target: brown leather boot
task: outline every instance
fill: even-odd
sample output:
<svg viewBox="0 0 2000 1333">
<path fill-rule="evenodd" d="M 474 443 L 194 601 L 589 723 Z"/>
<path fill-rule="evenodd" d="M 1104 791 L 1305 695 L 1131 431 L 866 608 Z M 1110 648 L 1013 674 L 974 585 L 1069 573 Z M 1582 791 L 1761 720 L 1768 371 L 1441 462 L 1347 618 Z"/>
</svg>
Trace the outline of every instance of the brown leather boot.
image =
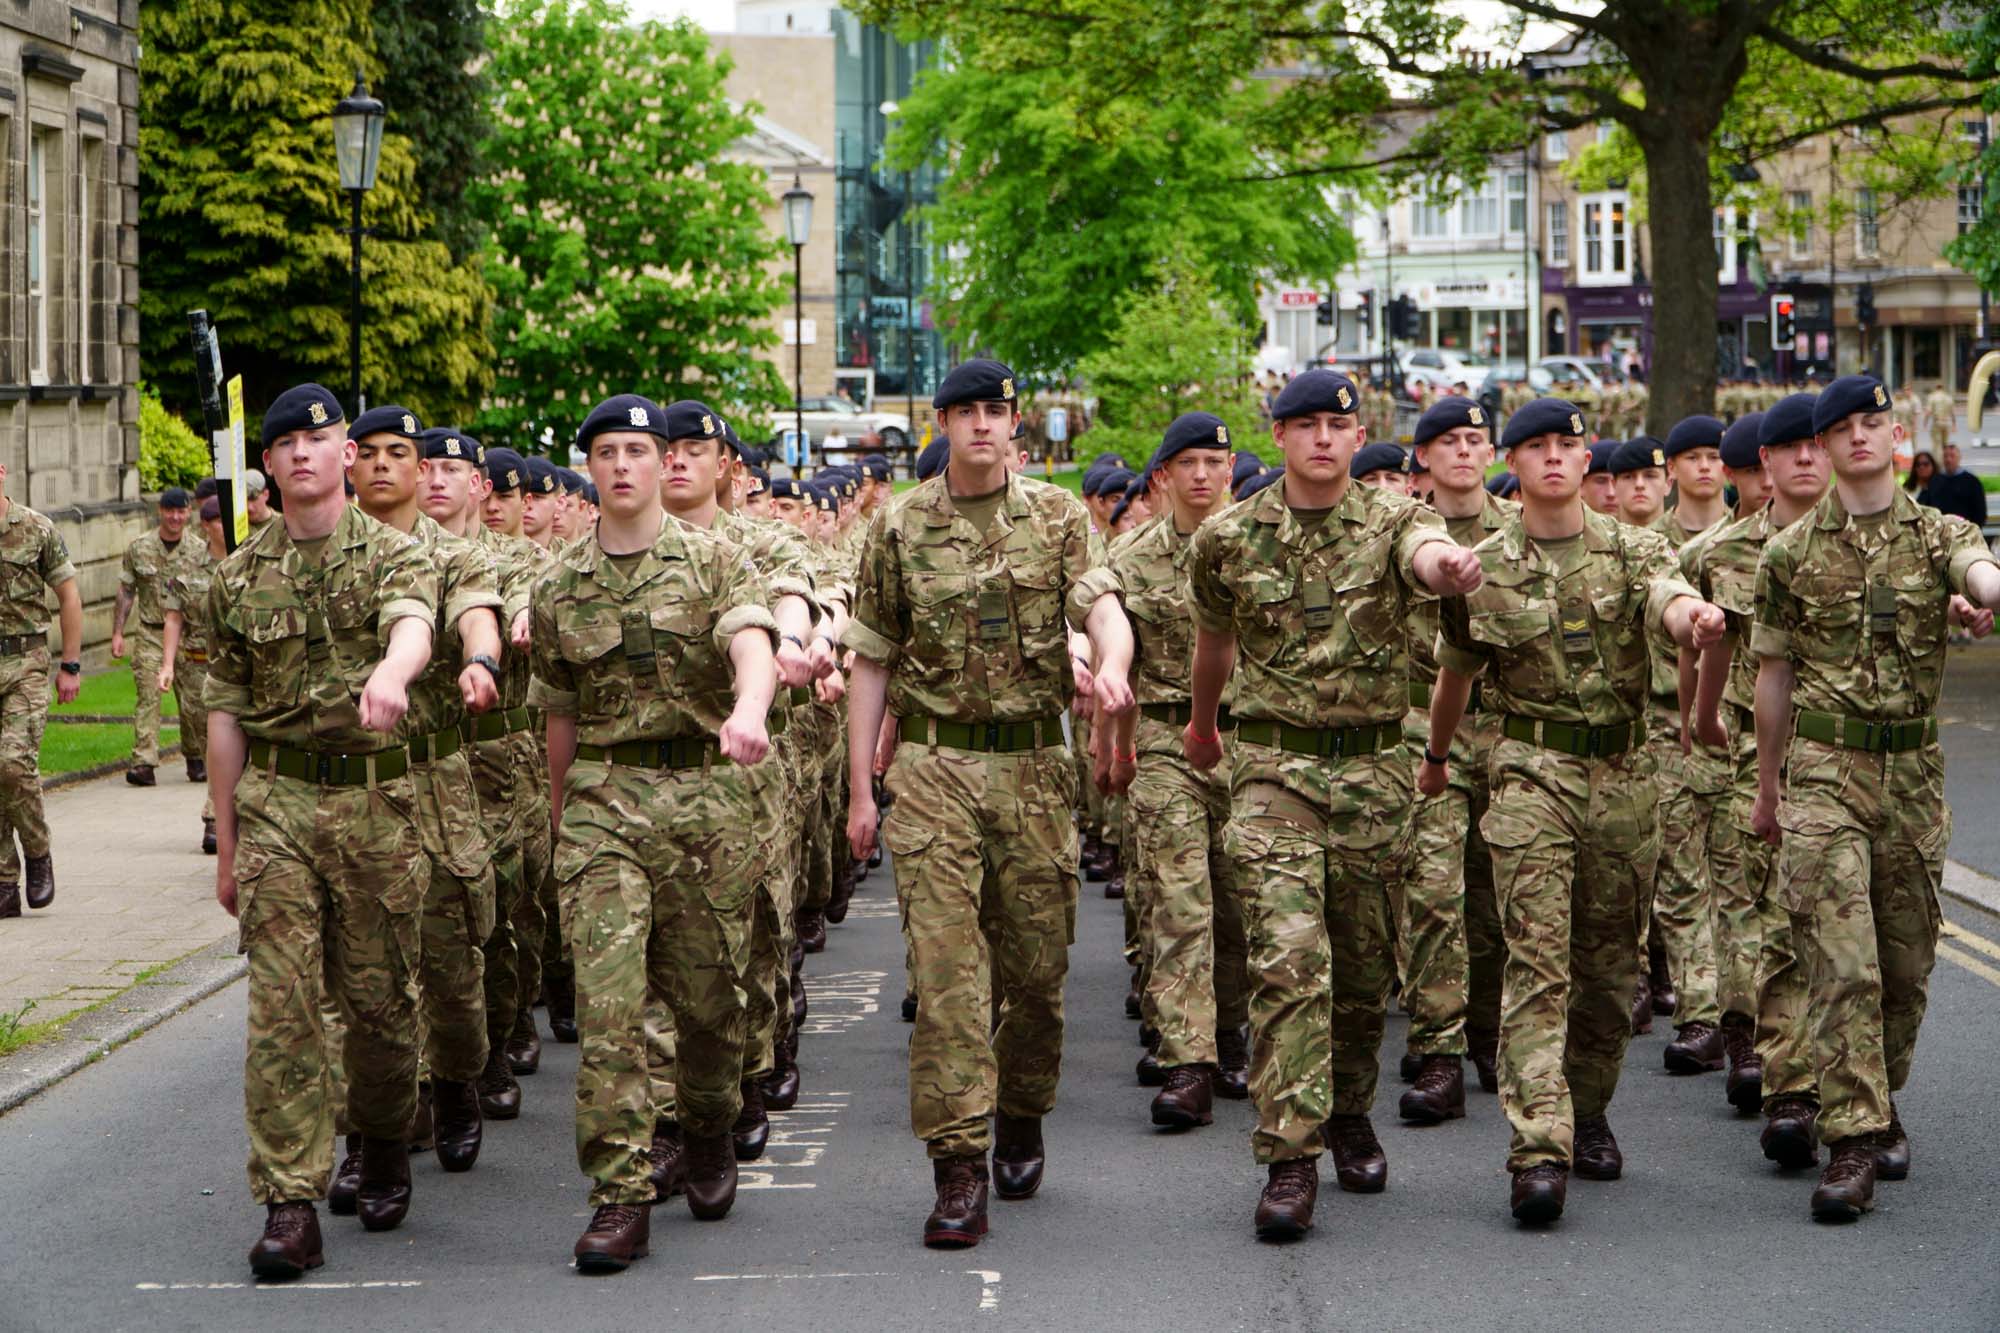
<svg viewBox="0 0 2000 1333">
<path fill-rule="evenodd" d="M 974 1246 L 987 1232 L 988 1174 L 986 1160 L 978 1155 L 935 1159 L 933 1165 L 936 1193 L 935 1204 L 924 1225 L 923 1243 L 930 1248 L 954 1249 Z"/>
<path fill-rule="evenodd" d="M 265 1280 L 291 1280 L 324 1263 L 323 1247 L 315 1208 L 309 1200 L 267 1204 L 267 1221 L 262 1234 L 249 1253 L 249 1262 L 255 1277 Z"/>
<path fill-rule="evenodd" d="M 19 885 L 12 882 L 0 883 L 0 919 L 17 918 L 23 916 Z"/>
<path fill-rule="evenodd" d="M 1109 880 L 1116 862 L 1115 848 L 1100 842 L 1097 854 L 1083 864 L 1084 878 L 1089 883 L 1100 883 Z"/>
<path fill-rule="evenodd" d="M 650 1204 L 611 1204 L 597 1207 L 590 1223 L 577 1242 L 573 1250 L 577 1271 L 584 1274 L 622 1272 L 635 1260 L 649 1254 Z"/>
<path fill-rule="evenodd" d="M 519 1116 L 522 1099 L 522 1090 L 503 1050 L 490 1048 L 488 1060 L 477 1082 L 478 1106 L 484 1117 L 496 1120 L 511 1120 Z"/>
<path fill-rule="evenodd" d="M 762 1083 L 757 1079 L 747 1079 L 740 1083 L 741 1108 L 732 1130 L 732 1149 L 736 1161 L 754 1161 L 761 1157 L 769 1138 L 770 1126 L 763 1100 Z"/>
<path fill-rule="evenodd" d="M 1339 1187 L 1346 1192 L 1373 1193 L 1385 1190 L 1388 1171 L 1385 1154 L 1367 1115 L 1336 1115 L 1329 1118 L 1323 1129 L 1323 1138 L 1333 1155 Z"/>
<path fill-rule="evenodd" d="M 411 1181 L 407 1144 L 401 1139 L 379 1139 L 364 1136 L 361 1141 L 360 1179 L 357 1194 L 357 1213 L 365 1229 L 371 1232 L 387 1231 L 397 1226 L 406 1218 L 411 1199 Z"/>
<path fill-rule="evenodd" d="M 447 1172 L 457 1173 L 470 1170 L 477 1160 L 483 1139 L 483 1127 L 478 1090 L 473 1082 L 438 1079 L 434 1084 L 435 1110 L 435 1145 L 440 1166 Z"/>
<path fill-rule="evenodd" d="M 1528 1167 L 1514 1173 L 1510 1194 L 1510 1210 L 1516 1220 L 1525 1224 L 1538 1225 L 1551 1223 L 1560 1218 L 1565 1205 L 1568 1171 L 1560 1165 L 1544 1163 Z"/>
<path fill-rule="evenodd" d="M 1677 1010 L 1677 992 L 1669 969 L 1662 934 L 1654 929 L 1649 938 L 1651 1002 L 1655 1015 L 1670 1016 Z"/>
<path fill-rule="evenodd" d="M 355 1216 L 360 1179 L 360 1135 L 350 1134 L 345 1137 L 344 1154 L 334 1172 L 329 1185 L 327 1200 L 330 1214 L 342 1216 Z"/>
<path fill-rule="evenodd" d="M 1318 1185 L 1317 1158 L 1306 1157 L 1271 1164 L 1254 1216 L 1254 1230 L 1259 1239 L 1274 1242 L 1285 1242 L 1299 1240 L 1311 1229 Z"/>
<path fill-rule="evenodd" d="M 766 1110 L 789 1111 L 795 1106 L 801 1087 L 800 1071 L 796 1059 L 796 1034 L 790 1034 L 774 1042 L 774 1068 L 762 1083 L 763 1102 Z"/>
<path fill-rule="evenodd" d="M 1167 1082 L 1168 1068 L 1159 1061 L 1155 1051 L 1148 1049 L 1135 1064 L 1135 1078 L 1140 1087 L 1162 1088 Z"/>
<path fill-rule="evenodd" d="M 417 1098 L 410 1125 L 406 1132 L 405 1139 L 408 1150 L 413 1152 L 428 1151 L 433 1147 L 435 1134 L 434 1097 L 433 1089 L 429 1081 L 419 1082 Z"/>
<path fill-rule="evenodd" d="M 1473 1065 L 1479 1087 L 1485 1093 L 1498 1093 L 1497 1066 L 1498 1032 L 1467 1032 L 1468 1058 Z"/>
<path fill-rule="evenodd" d="M 1728 1067 L 1725 1085 L 1725 1097 L 1740 1113 L 1753 1114 L 1762 1108 L 1762 1062 L 1755 1049 L 1753 1027 L 1748 1019 L 1735 1016 L 1725 1018 L 1721 1031 Z"/>
<path fill-rule="evenodd" d="M 1233 1100 L 1243 1100 L 1249 1097 L 1248 1077 L 1250 1058 L 1247 1030 L 1241 1027 L 1231 1027 L 1218 1030 L 1217 1039 L 1219 1062 L 1213 1085 L 1214 1095 Z"/>
<path fill-rule="evenodd" d="M 699 1220 L 710 1221 L 726 1217 L 735 1199 L 738 1183 L 738 1168 L 731 1133 L 725 1132 L 708 1136 L 687 1135 L 684 1140 L 686 1168 L 684 1187 L 691 1214 Z"/>
<path fill-rule="evenodd" d="M 504 1044 L 504 1055 L 511 1073 L 518 1076 L 532 1076 L 538 1072 L 541 1053 L 541 1040 L 531 1012 L 517 1016 L 515 1028 Z"/>
<path fill-rule="evenodd" d="M 1678 1029 L 1676 1038 L 1664 1050 L 1664 1066 L 1669 1073 L 1688 1075 L 1719 1070 L 1724 1066 L 1725 1050 L 1722 1035 L 1719 1029 L 1704 1022 L 1693 1021 Z"/>
<path fill-rule="evenodd" d="M 844 854 L 836 857 L 837 862 L 834 873 L 834 881 L 824 913 L 826 921 L 830 924 L 839 924 L 845 920 L 856 884 L 853 863 Z"/>
<path fill-rule="evenodd" d="M 127 769 L 125 778 L 129 785 L 144 787 L 152 787 L 156 785 L 156 776 L 154 767 L 150 765 L 136 764 Z"/>
<path fill-rule="evenodd" d="M 1151 1103 L 1151 1120 L 1153 1125 L 1182 1130 L 1213 1124 L 1212 1066 L 1204 1064 L 1190 1064 L 1169 1068 L 1164 1086 Z"/>
<path fill-rule="evenodd" d="M 1114 862 L 1114 870 L 1105 883 L 1104 898 L 1108 900 L 1122 900 L 1126 893 L 1126 876 L 1123 867 Z"/>
<path fill-rule="evenodd" d="M 1653 1007 L 1650 980 L 1642 969 L 1633 996 L 1631 1014 L 1631 1026 L 1634 1035 L 1644 1035 L 1652 1032 Z"/>
<path fill-rule="evenodd" d="M 1892 1099 L 1891 1104 L 1891 1122 L 1889 1127 L 1870 1136 L 1874 1151 L 1875 1178 L 1880 1181 L 1899 1181 L 1907 1178 L 1910 1168 L 1910 1146 L 1906 1132 L 1901 1124 L 1899 1113 Z"/>
<path fill-rule="evenodd" d="M 648 1153 L 651 1182 L 656 1192 L 654 1202 L 661 1203 L 684 1190 L 686 1173 L 685 1148 L 677 1121 L 659 1120 L 655 1125 Z"/>
<path fill-rule="evenodd" d="M 556 983 L 544 981 L 544 995 L 552 1036 L 559 1042 L 573 1044 L 579 1041 L 574 982 Z"/>
<path fill-rule="evenodd" d="M 185 762 L 187 780 L 191 783 L 201 783 L 207 780 L 205 762 L 202 758 L 188 757 Z"/>
<path fill-rule="evenodd" d="M 51 855 L 25 857 L 23 865 L 26 903 L 29 908 L 38 910 L 47 907 L 52 903 L 55 893 Z"/>
<path fill-rule="evenodd" d="M 1795 1095 L 1781 1095 L 1771 1098 L 1765 1105 L 1767 1123 L 1759 1139 L 1764 1157 L 1786 1169 L 1799 1170 L 1818 1164 L 1816 1131 L 1817 1103 L 1809 1099 Z"/>
<path fill-rule="evenodd" d="M 1127 1018 L 1133 1020 L 1143 1019 L 1144 1010 L 1141 989 L 1142 972 L 1140 968 L 1134 967 L 1124 1002 L 1124 1011 Z"/>
<path fill-rule="evenodd" d="M 1581 1118 L 1576 1122 L 1572 1157 L 1574 1173 L 1586 1179 L 1601 1181 L 1617 1180 L 1622 1175 L 1623 1157 L 1605 1115 Z"/>
<path fill-rule="evenodd" d="M 1025 1200 L 1033 1196 L 1041 1185 L 1045 1163 L 1041 1117 L 1017 1117 L 1000 1114 L 995 1116 L 992 1177 L 995 1190 L 1001 1199 L 1011 1201 Z"/>
<path fill-rule="evenodd" d="M 1461 1058 L 1456 1055 L 1433 1055 L 1425 1057 L 1411 1088 L 1399 1100 L 1399 1114 L 1404 1120 L 1421 1125 L 1434 1125 L 1449 1119 L 1462 1118 L 1465 1114 L 1465 1091 Z"/>
<path fill-rule="evenodd" d="M 819 909 L 800 908 L 795 915 L 795 928 L 798 939 L 806 954 L 818 954 L 826 948 L 826 925 L 823 913 Z"/>
<path fill-rule="evenodd" d="M 1863 1135 L 1830 1144 L 1830 1159 L 1811 1198 L 1811 1211 L 1815 1220 L 1830 1222 L 1853 1221 L 1872 1208 L 1876 1174 L 1873 1136 Z"/>
<path fill-rule="evenodd" d="M 218 848 L 215 822 L 214 818 L 203 818 L 203 831 L 200 843 L 200 850 L 207 855 L 216 855 Z"/>
<path fill-rule="evenodd" d="M 1406 1084 L 1414 1083 L 1422 1070 L 1425 1057 L 1418 1053 L 1406 1049 L 1399 1058 L 1398 1073 L 1400 1080 Z"/>
</svg>

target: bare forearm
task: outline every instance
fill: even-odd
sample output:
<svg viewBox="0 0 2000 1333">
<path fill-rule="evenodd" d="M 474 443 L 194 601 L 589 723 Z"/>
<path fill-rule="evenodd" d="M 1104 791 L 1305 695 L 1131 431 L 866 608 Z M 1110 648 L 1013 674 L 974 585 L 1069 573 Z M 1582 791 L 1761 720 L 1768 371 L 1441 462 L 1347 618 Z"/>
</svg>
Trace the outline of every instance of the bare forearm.
<svg viewBox="0 0 2000 1333">
<path fill-rule="evenodd" d="M 804 598 L 795 594 L 788 594 L 777 599 L 773 612 L 781 638 L 789 636 L 803 642 L 808 641 L 813 631 L 813 618 L 811 606 Z"/>
<path fill-rule="evenodd" d="M 383 680 L 405 690 L 421 673 L 428 663 L 433 639 L 432 626 L 427 620 L 407 615 L 391 625 L 388 645 L 377 671 L 383 674 Z"/>
<path fill-rule="evenodd" d="M 1448 756 L 1450 745 L 1468 705 L 1473 679 L 1448 667 L 1441 667 L 1431 691 L 1427 748 L 1432 754 Z"/>
<path fill-rule="evenodd" d="M 1683 687 L 1683 702 L 1684 716 L 1704 720 L 1716 717 L 1730 670 L 1736 639 L 1732 636 L 1703 651 L 1693 671 L 1696 678 L 1693 692 L 1692 715 L 1684 713 L 1688 706 L 1685 683 Z M 1687 673 L 1690 654 L 1684 651 L 1681 656 L 1684 678 Z"/>
<path fill-rule="evenodd" d="M 848 686 L 848 742 L 851 792 L 871 791 L 874 759 L 881 736 L 886 710 L 887 669 L 881 664 L 857 653 L 853 659 Z"/>
<path fill-rule="evenodd" d="M 1096 599 L 1085 621 L 1085 628 L 1093 648 L 1092 669 L 1099 674 L 1114 673 L 1120 676 L 1129 675 L 1134 649 L 1130 624 L 1117 597 L 1108 593 Z"/>
<path fill-rule="evenodd" d="M 1778 793 L 1786 744 L 1791 722 L 1791 701 L 1794 683 L 1794 672 L 1789 662 L 1773 658 L 1761 660 L 1755 691 L 1755 720 L 1760 794 L 1774 796 Z"/>
<path fill-rule="evenodd" d="M 1193 724 L 1204 734 L 1214 734 L 1221 696 L 1235 665 L 1237 646 L 1234 635 L 1198 629 L 1191 665 L 1191 711 Z"/>
<path fill-rule="evenodd" d="M 461 640 L 461 667 L 471 664 L 474 658 L 484 656 L 496 661 L 500 659 L 502 648 L 498 620 L 494 610 L 488 607 L 475 607 L 460 616 L 456 627 Z"/>
<path fill-rule="evenodd" d="M 736 633 L 730 640 L 729 654 L 733 668 L 732 686 L 739 714 L 760 717 L 768 713 L 776 690 L 777 678 L 775 659 L 769 635 L 763 629 L 746 629 Z"/>
<path fill-rule="evenodd" d="M 1985 609 L 2000 610 L 2000 566 L 1990 561 L 1980 561 L 1967 570 L 1965 582 L 1966 594 L 1975 604 Z"/>
<path fill-rule="evenodd" d="M 235 714 L 212 710 L 207 717 L 207 767 L 211 801 L 213 806 L 219 855 L 232 857 L 237 839 L 237 825 L 234 795 L 246 763 L 247 739 Z"/>
<path fill-rule="evenodd" d="M 162 661 L 171 664 L 175 660 L 183 631 L 184 619 L 181 612 L 174 610 L 167 610 L 164 617 Z"/>
<path fill-rule="evenodd" d="M 113 633 L 121 635 L 134 602 L 135 596 L 134 589 L 127 585 L 121 584 L 117 592 L 114 608 Z"/>
<path fill-rule="evenodd" d="M 62 583 L 58 590 L 59 618 L 63 661 L 79 661 L 81 657 L 81 643 L 83 631 L 83 609 L 74 579 Z"/>
<path fill-rule="evenodd" d="M 545 734 L 550 776 L 551 830 L 559 829 L 562 815 L 564 786 L 567 772 L 574 760 L 577 746 L 577 726 L 573 717 L 550 713 L 545 716 Z"/>
</svg>

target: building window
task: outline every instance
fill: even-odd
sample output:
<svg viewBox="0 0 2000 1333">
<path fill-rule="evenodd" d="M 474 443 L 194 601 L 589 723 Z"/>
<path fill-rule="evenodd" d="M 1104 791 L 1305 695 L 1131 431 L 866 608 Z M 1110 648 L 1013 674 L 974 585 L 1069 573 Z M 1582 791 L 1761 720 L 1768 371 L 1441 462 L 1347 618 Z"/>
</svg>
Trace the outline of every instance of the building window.
<svg viewBox="0 0 2000 1333">
<path fill-rule="evenodd" d="M 1428 197 L 1412 201 L 1412 236 L 1418 239 L 1447 239 L 1451 233 L 1451 207 L 1447 204 L 1441 204 Z"/>
<path fill-rule="evenodd" d="M 1729 217 L 1731 209 L 1718 208 L 1712 210 L 1712 241 L 1715 253 L 1719 282 L 1726 284 L 1733 280 L 1732 266 L 1728 263 L 1733 250 Z"/>
<path fill-rule="evenodd" d="M 1567 161 L 1569 155 L 1567 130 L 1550 131 L 1545 137 L 1545 155 L 1548 161 L 1555 162 Z"/>
<path fill-rule="evenodd" d="M 1874 259 L 1879 254 L 1879 222 L 1873 189 L 1862 188 L 1856 192 L 1856 258 Z"/>
<path fill-rule="evenodd" d="M 102 154 L 102 143 L 85 143 L 79 157 L 79 222 L 76 270 L 78 277 L 78 300 L 76 327 L 78 353 L 76 383 L 93 384 L 92 371 L 99 359 L 97 349 L 93 346 L 97 296 L 96 267 L 101 247 L 96 231 L 101 212 L 94 194 L 98 163 Z"/>
<path fill-rule="evenodd" d="M 1961 185 L 1957 192 L 1957 231 L 1962 235 L 1977 226 L 1984 212 L 1983 188 L 1978 184 Z"/>
<path fill-rule="evenodd" d="M 50 205 L 48 173 L 49 158 L 55 155 L 54 135 L 47 130 L 30 129 L 27 169 L 26 206 L 28 374 L 31 385 L 48 382 L 48 309 Z"/>
<path fill-rule="evenodd" d="M 1468 190 L 1461 200 L 1461 217 L 1460 234 L 1464 236 L 1489 237 L 1500 233 L 1500 203 L 1497 192 L 1497 182 L 1490 176 Z"/>
<path fill-rule="evenodd" d="M 1545 209 L 1547 250 L 1546 261 L 1551 267 L 1566 267 L 1570 260 L 1569 246 L 1568 207 L 1567 202 L 1554 202 L 1548 204 Z"/>
<path fill-rule="evenodd" d="M 1808 191 L 1790 191 L 1787 197 L 1788 227 L 1787 256 L 1795 260 L 1809 259 L 1812 248 L 1811 224 L 1812 206 L 1812 194 Z"/>
<path fill-rule="evenodd" d="M 1506 230 L 1509 235 L 1518 236 L 1525 230 L 1528 213 L 1527 186 L 1527 174 L 1525 170 L 1509 171 L 1506 175 Z"/>
<path fill-rule="evenodd" d="M 1586 196 L 1579 200 L 1579 231 L 1583 247 L 1578 281 L 1583 285 L 1619 285 L 1630 281 L 1630 241 L 1628 217 L 1629 200 L 1625 192 L 1616 191 Z"/>
</svg>

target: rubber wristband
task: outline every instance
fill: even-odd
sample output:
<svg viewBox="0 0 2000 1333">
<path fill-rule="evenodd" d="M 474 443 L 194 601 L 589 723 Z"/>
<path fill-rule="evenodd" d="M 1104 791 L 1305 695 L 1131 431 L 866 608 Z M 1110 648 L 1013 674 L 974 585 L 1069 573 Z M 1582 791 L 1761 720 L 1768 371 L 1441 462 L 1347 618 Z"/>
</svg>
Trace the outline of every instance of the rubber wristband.
<svg viewBox="0 0 2000 1333">
<path fill-rule="evenodd" d="M 1114 750 L 1113 758 L 1115 762 L 1136 762 L 1136 751 L 1125 753 L 1119 753 Z"/>
<path fill-rule="evenodd" d="M 1195 731 L 1191 722 L 1187 728 L 1187 734 L 1189 738 L 1201 743 L 1207 743 L 1219 741 L 1219 730 L 1205 735 Z"/>
<path fill-rule="evenodd" d="M 1430 751 L 1427 744 L 1423 752 L 1423 756 L 1426 761 L 1437 766 L 1443 767 L 1448 765 L 1448 756 L 1437 755 Z"/>
</svg>

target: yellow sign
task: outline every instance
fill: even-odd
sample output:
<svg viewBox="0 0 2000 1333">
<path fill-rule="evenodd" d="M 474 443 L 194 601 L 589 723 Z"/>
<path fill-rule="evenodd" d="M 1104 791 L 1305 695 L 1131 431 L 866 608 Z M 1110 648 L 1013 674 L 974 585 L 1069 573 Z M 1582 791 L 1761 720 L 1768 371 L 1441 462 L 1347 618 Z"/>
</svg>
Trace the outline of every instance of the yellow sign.
<svg viewBox="0 0 2000 1333">
<path fill-rule="evenodd" d="M 242 479 L 247 469 L 246 454 L 246 424 L 242 377 L 238 375 L 231 378 L 226 385 L 229 425 L 228 440 L 229 458 L 217 460 L 219 476 L 232 482 L 229 488 L 231 515 L 228 526 L 234 533 L 233 547 L 248 540 L 251 531 Z"/>
</svg>

